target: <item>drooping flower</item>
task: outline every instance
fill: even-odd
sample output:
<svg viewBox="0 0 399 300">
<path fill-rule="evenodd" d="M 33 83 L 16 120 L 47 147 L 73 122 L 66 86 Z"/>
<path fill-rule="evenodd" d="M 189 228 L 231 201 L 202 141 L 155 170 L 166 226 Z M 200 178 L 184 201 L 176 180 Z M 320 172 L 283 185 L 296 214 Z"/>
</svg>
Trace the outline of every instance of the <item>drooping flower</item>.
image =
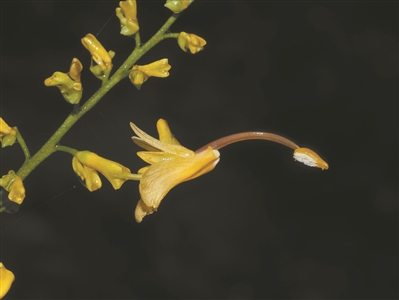
<svg viewBox="0 0 399 300">
<path fill-rule="evenodd" d="M 212 171 L 219 161 L 219 152 L 209 147 L 200 153 L 196 153 L 180 145 L 178 141 L 174 138 L 165 120 L 160 119 L 157 124 L 159 136 L 159 140 L 150 136 L 141 130 L 134 124 L 130 123 L 133 130 L 138 136 L 132 137 L 133 141 L 141 147 L 147 150 L 137 153 L 139 157 L 150 165 L 139 170 L 138 174 L 142 174 L 139 186 L 139 191 L 142 198 L 136 206 L 135 217 L 137 222 L 141 222 L 145 216 L 156 211 L 164 197 L 172 188 L 181 183 L 198 177 Z"/>
<path fill-rule="evenodd" d="M 2 144 L 2 148 L 7 147 L 5 146 L 10 146 L 14 144 L 16 139 L 16 130 L 12 128 L 0 117 L 0 140 Z"/>
<path fill-rule="evenodd" d="M 77 104 L 80 102 L 82 95 L 82 90 L 83 90 L 80 78 L 81 70 L 82 72 L 83 67 L 81 63 L 77 58 L 73 58 L 72 62 L 70 66 L 70 69 L 68 73 L 56 72 L 50 77 L 45 80 L 44 83 L 47 86 L 55 86 L 59 88 L 63 96 L 66 101 L 72 104 Z"/>
<path fill-rule="evenodd" d="M 204 49 L 205 44 L 206 46 L 206 41 L 202 38 L 194 34 L 190 34 L 185 32 L 181 32 L 178 37 L 178 44 L 183 51 L 187 52 L 188 50 L 193 54 L 194 54 Z"/>
<path fill-rule="evenodd" d="M 186 9 L 194 0 L 167 0 L 164 6 L 166 7 L 175 13 L 179 13 Z"/>
<path fill-rule="evenodd" d="M 72 165 L 73 169 L 78 176 L 85 182 L 87 187 L 89 191 L 94 191 L 98 189 L 103 185 L 97 171 L 104 175 L 108 180 L 111 184 L 115 190 L 119 189 L 125 181 L 131 179 L 135 179 L 128 168 L 116 162 L 103 158 L 92 152 L 88 151 L 80 151 L 75 154 L 72 160 Z"/>
<path fill-rule="evenodd" d="M 1 299 L 6 295 L 10 288 L 15 278 L 14 274 L 4 266 L 4 264 L 0 262 L 0 299 Z"/>
<path fill-rule="evenodd" d="M 101 44 L 96 38 L 93 34 L 87 34 L 86 37 L 82 38 L 82 43 L 85 48 L 91 53 L 93 61 L 98 64 L 90 67 L 91 72 L 98 78 L 101 80 L 107 78 L 113 66 L 112 61 L 113 56 L 114 58 L 115 52 L 111 51 L 107 52 Z"/>
<path fill-rule="evenodd" d="M 168 62 L 168 59 L 165 58 L 146 65 L 134 65 L 131 70 L 129 77 L 131 81 L 136 87 L 138 89 L 140 89 L 142 84 L 147 81 L 149 77 L 155 77 L 164 78 L 169 76 L 169 71 L 171 67 Z"/>
<path fill-rule="evenodd" d="M 121 34 L 126 36 L 130 36 L 135 34 L 139 29 L 139 27 L 137 17 L 137 9 L 136 0 L 129 0 L 125 1 L 121 1 L 119 5 L 121 6 L 117 8 L 116 9 L 116 14 L 120 21 L 121 27 Z"/>
<path fill-rule="evenodd" d="M 136 221 L 140 223 L 145 216 L 156 211 L 164 197 L 172 188 L 181 183 L 198 177 L 213 170 L 218 162 L 220 155 L 218 150 L 230 144 L 247 140 L 267 140 L 282 144 L 294 150 L 294 158 L 308 166 L 324 169 L 328 169 L 328 164 L 318 155 L 313 151 L 307 148 L 300 148 L 297 144 L 282 136 L 266 132 L 246 132 L 238 133 L 223 137 L 205 145 L 194 152 L 180 145 L 180 144 L 172 134 L 165 120 L 160 119 L 157 124 L 157 128 L 159 136 L 159 140 L 150 136 L 141 130 L 134 124 L 130 123 L 133 130 L 137 136 L 132 137 L 133 141 L 141 147 L 147 150 L 137 153 L 140 158 L 150 165 L 139 169 L 138 173 L 142 175 L 140 179 L 139 190 L 141 198 L 136 207 L 135 214 Z"/>
</svg>

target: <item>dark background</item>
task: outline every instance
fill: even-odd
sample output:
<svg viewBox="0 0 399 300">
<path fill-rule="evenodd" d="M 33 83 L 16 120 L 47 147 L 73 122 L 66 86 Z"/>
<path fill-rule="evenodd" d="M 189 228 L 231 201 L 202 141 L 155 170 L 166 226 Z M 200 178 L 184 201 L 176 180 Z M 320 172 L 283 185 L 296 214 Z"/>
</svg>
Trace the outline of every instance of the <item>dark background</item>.
<svg viewBox="0 0 399 300">
<path fill-rule="evenodd" d="M 150 78 L 138 92 L 127 79 L 121 82 L 64 137 L 62 144 L 82 150 L 87 149 L 121 163 L 135 171 L 145 164 L 134 154 L 140 149 L 131 141 L 130 120 L 151 135 L 156 135 L 155 124 L 160 117 L 167 120 L 182 145 L 194 150 L 217 138 L 240 131 L 259 130 L 282 134 L 302 146 L 314 149 L 330 164 L 328 172 L 310 168 L 293 161 L 291 150 L 280 145 L 261 141 L 250 141 L 232 145 L 221 150 L 221 160 L 215 170 L 205 176 L 178 186 L 167 195 L 157 212 L 138 224 L 134 221 L 134 211 L 139 195 L 136 182 L 127 182 L 116 192 L 104 178 L 101 190 L 90 194 L 78 181 L 72 170 L 70 154 L 56 153 L 39 166 L 25 181 L 27 196 L 18 213 L 1 215 L 1 260 L 17 277 L 6 299 L 382 299 L 396 299 L 398 295 L 398 125 L 397 120 L 398 106 L 398 6 L 396 2 L 340 2 L 196 1 L 171 28 L 172 32 L 192 32 L 207 40 L 205 50 L 195 55 L 183 53 L 174 40 L 165 40 L 141 59 L 140 65 L 167 57 L 172 68 L 167 79 Z M 83 62 L 84 102 L 101 84 L 89 71 L 90 56 L 79 40 L 88 33 L 95 34 L 105 47 L 116 52 L 115 69 L 134 48 L 134 40 L 119 34 L 119 21 L 113 13 L 119 1 L 43 1 L 37 2 L 1 1 L 1 114 L 10 126 L 18 126 L 32 152 L 36 152 L 68 115 L 71 106 L 60 96 L 58 89 L 45 87 L 43 81 L 55 71 L 67 72 L 73 56 Z M 171 14 L 161 1 L 138 1 L 138 14 L 142 40 L 147 41 Z M 22 153 L 16 144 L 1 151 L 1 173 L 17 170 L 23 161 Z"/>
</svg>

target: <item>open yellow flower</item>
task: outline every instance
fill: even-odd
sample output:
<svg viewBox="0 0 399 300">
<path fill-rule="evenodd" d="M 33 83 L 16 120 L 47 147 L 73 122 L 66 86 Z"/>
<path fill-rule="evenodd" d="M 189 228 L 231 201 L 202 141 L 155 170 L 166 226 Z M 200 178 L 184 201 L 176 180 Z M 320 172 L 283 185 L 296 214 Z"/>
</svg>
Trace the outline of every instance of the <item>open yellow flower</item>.
<svg viewBox="0 0 399 300">
<path fill-rule="evenodd" d="M 220 155 L 218 151 L 209 147 L 200 153 L 196 153 L 180 145 L 178 141 L 174 138 L 165 120 L 160 119 L 157 124 L 159 136 L 159 140 L 150 136 L 138 128 L 135 124 L 129 123 L 137 136 L 132 137 L 133 141 L 141 147 L 147 150 L 137 153 L 139 157 L 150 165 L 139 170 L 138 174 L 142 174 L 139 186 L 139 191 L 142 198 L 136 206 L 135 215 L 136 221 L 140 223 L 145 216 L 156 211 L 164 197 L 172 188 L 181 183 L 198 177 L 207 173 L 213 170 L 218 162 Z"/>
<path fill-rule="evenodd" d="M 165 58 L 146 65 L 134 65 L 131 70 L 129 77 L 131 81 L 136 87 L 139 90 L 141 86 L 145 81 L 147 81 L 149 77 L 155 77 L 164 78 L 169 76 L 169 71 L 171 67 L 168 62 L 168 59 Z"/>
<path fill-rule="evenodd" d="M 1 299 L 6 295 L 10 288 L 15 278 L 14 274 L 10 271 L 0 262 L 0 299 Z"/>
<path fill-rule="evenodd" d="M 192 54 L 194 54 L 204 49 L 205 44 L 206 46 L 206 41 L 202 38 L 194 34 L 190 34 L 185 32 L 181 32 L 178 37 L 178 44 L 182 50 L 186 52 L 187 52 L 189 49 Z"/>
<path fill-rule="evenodd" d="M 136 33 L 139 29 L 139 27 L 137 17 L 137 11 L 136 0 L 130 0 L 126 1 L 121 1 L 119 5 L 121 6 L 117 8 L 116 9 L 116 14 L 120 21 L 121 27 L 121 34 L 126 36 L 130 36 Z"/>
<path fill-rule="evenodd" d="M 50 77 L 45 80 L 44 83 L 47 86 L 55 86 L 59 88 L 63 96 L 66 101 L 72 104 L 77 104 L 80 102 L 82 95 L 82 86 L 80 78 L 80 74 L 83 68 L 82 64 L 77 58 L 73 58 L 72 62 L 70 66 L 70 69 L 69 73 L 56 72 Z"/>
<path fill-rule="evenodd" d="M 0 117 L 0 140 L 2 144 L 2 148 L 13 145 L 16 139 L 16 130 L 12 128 Z"/>
<path fill-rule="evenodd" d="M 126 180 L 132 179 L 136 179 L 129 169 L 122 165 L 116 162 L 103 158 L 92 152 L 88 151 L 79 151 L 73 158 L 72 163 L 72 167 L 75 172 L 86 184 L 87 189 L 90 191 L 94 191 L 102 187 L 102 183 L 97 171 L 103 174 L 108 180 L 112 185 L 115 190 L 119 189 Z"/>
</svg>

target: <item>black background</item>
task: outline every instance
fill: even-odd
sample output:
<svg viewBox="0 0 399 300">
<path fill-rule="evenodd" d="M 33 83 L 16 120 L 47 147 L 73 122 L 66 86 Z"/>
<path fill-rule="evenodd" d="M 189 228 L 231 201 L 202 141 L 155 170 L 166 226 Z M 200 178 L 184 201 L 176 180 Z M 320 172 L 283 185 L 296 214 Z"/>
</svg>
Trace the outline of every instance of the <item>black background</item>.
<svg viewBox="0 0 399 300">
<path fill-rule="evenodd" d="M 131 140 L 130 121 L 156 137 L 155 123 L 160 118 L 167 119 L 175 135 L 184 146 L 194 150 L 217 138 L 240 131 L 259 130 L 282 134 L 302 146 L 314 149 L 330 164 L 329 171 L 309 168 L 292 160 L 292 150 L 270 142 L 250 141 L 232 145 L 221 150 L 221 159 L 215 170 L 204 176 L 176 187 L 167 195 L 157 212 L 137 225 L 133 214 L 139 195 L 136 182 L 128 182 L 116 192 L 104 178 L 101 190 L 90 194 L 78 181 L 72 170 L 70 154 L 56 152 L 24 180 L 27 196 L 18 213 L 1 215 L 1 261 L 16 274 L 16 279 L 6 299 L 166 299 L 393 299 L 398 297 L 398 189 L 398 123 L 398 45 L 397 36 L 398 6 L 396 2 L 344 2 L 195 1 L 171 28 L 172 32 L 192 32 L 207 40 L 205 50 L 195 55 L 184 53 L 173 39 L 163 41 L 138 62 L 142 65 L 167 56 L 172 67 L 168 79 L 150 78 L 138 92 L 127 79 L 121 82 L 63 138 L 62 144 L 82 150 L 86 149 L 121 163 L 135 171 L 145 164 L 134 154 L 140 149 Z M 84 102 L 101 84 L 89 71 L 90 56 L 79 40 L 88 33 L 94 33 L 106 48 L 116 51 L 114 64 L 117 68 L 134 48 L 134 39 L 119 35 L 119 20 L 113 15 L 119 1 L 1 1 L 1 115 L 10 126 L 17 126 L 34 154 L 70 113 L 70 106 L 60 95 L 58 89 L 45 87 L 43 81 L 55 71 L 67 72 L 73 56 L 83 62 Z M 148 40 L 171 14 L 160 1 L 138 1 L 138 14 L 142 41 Z M 23 161 L 22 153 L 16 144 L 1 151 L 1 173 L 17 170 Z"/>
</svg>

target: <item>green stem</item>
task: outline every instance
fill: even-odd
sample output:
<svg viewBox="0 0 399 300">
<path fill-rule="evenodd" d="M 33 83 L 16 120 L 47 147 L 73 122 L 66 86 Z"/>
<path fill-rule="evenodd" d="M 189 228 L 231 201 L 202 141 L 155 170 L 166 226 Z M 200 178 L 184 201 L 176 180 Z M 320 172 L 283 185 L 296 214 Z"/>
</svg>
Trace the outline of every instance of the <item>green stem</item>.
<svg viewBox="0 0 399 300">
<path fill-rule="evenodd" d="M 31 156 L 29 149 L 24 140 L 17 127 L 13 127 L 14 130 L 16 130 L 16 138 L 24 154 L 25 158 L 25 162 L 29 160 Z"/>
<path fill-rule="evenodd" d="M 134 49 L 134 50 L 114 74 L 83 104 L 79 112 L 75 114 L 70 114 L 63 123 L 37 153 L 25 162 L 17 172 L 17 174 L 23 180 L 42 162 L 53 153 L 61 147 L 56 145 L 68 131 L 81 117 L 95 106 L 109 90 L 111 90 L 119 81 L 128 76 L 131 68 L 142 56 L 158 43 L 164 39 L 165 33 L 176 20 L 178 16 L 173 14 L 151 39 L 142 46 Z"/>
<path fill-rule="evenodd" d="M 66 152 L 72 155 L 73 156 L 75 156 L 78 151 L 79 153 L 79 151 L 73 148 L 72 148 L 66 146 L 56 145 L 56 150 L 59 151 Z"/>
</svg>

